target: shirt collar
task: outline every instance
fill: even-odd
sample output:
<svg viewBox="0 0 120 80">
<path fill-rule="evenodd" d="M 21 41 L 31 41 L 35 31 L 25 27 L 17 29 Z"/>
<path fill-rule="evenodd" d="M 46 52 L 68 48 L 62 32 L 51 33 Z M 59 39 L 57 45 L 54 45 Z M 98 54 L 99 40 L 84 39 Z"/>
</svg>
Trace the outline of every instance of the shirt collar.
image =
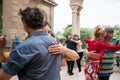
<svg viewBox="0 0 120 80">
<path fill-rule="evenodd" d="M 46 31 L 38 31 L 34 32 L 31 36 L 35 36 L 44 35 L 48 35 L 48 32 Z"/>
</svg>

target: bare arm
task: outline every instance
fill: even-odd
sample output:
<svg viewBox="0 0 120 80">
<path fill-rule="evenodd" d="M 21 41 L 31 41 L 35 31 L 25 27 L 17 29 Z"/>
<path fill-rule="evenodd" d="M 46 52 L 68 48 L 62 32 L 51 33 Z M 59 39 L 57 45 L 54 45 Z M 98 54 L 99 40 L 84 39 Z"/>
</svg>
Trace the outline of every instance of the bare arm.
<svg viewBox="0 0 120 80">
<path fill-rule="evenodd" d="M 89 51 L 86 49 L 85 48 L 84 53 L 88 56 L 94 58 L 99 58 L 100 56 L 100 54 L 96 54 L 95 51 Z"/>
<path fill-rule="evenodd" d="M 73 50 L 69 49 L 65 47 L 64 50 L 65 55 L 69 57 L 73 60 L 77 60 L 79 57 L 79 55 Z"/>
<path fill-rule="evenodd" d="M 71 41 L 77 44 L 81 41 L 79 40 L 70 39 L 70 41 Z"/>
<path fill-rule="evenodd" d="M 78 46 L 82 46 L 82 42 L 79 40 L 78 39 L 77 44 Z"/>
<path fill-rule="evenodd" d="M 4 53 L 4 48 L 6 45 L 6 36 L 0 36 L 0 62 L 3 62 L 5 58 Z"/>
<path fill-rule="evenodd" d="M 80 57 L 79 56 L 74 50 L 69 49 L 61 44 L 57 44 L 57 45 L 50 46 L 48 50 L 50 51 L 48 52 L 52 52 L 54 54 L 58 54 L 63 53 L 67 56 L 71 58 L 72 60 L 76 60 Z"/>
<path fill-rule="evenodd" d="M 3 50 L 6 44 L 6 36 L 0 36 L 0 61 L 2 62 L 4 59 L 4 53 L 3 55 L 4 51 L 5 50 Z M 0 69 L 0 80 L 8 80 L 13 76 L 7 73 L 2 69 Z"/>
<path fill-rule="evenodd" d="M 4 48 L 0 48 L 0 63 L 4 62 L 5 58 L 4 53 Z"/>
<path fill-rule="evenodd" d="M 82 42 L 79 40 L 69 39 L 72 41 L 78 45 L 78 46 L 82 46 Z"/>
<path fill-rule="evenodd" d="M 2 69 L 0 69 L 0 80 L 8 80 L 13 76 L 7 73 Z"/>
</svg>

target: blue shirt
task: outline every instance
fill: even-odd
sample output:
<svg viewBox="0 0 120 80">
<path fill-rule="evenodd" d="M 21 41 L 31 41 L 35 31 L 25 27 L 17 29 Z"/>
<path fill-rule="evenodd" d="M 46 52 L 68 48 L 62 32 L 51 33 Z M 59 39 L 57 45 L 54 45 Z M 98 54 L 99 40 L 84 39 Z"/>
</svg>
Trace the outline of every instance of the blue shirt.
<svg viewBox="0 0 120 80">
<path fill-rule="evenodd" d="M 4 71 L 12 75 L 16 75 L 17 73 L 19 80 L 60 80 L 60 72 L 59 74 L 61 65 L 62 54 L 59 54 L 55 55 L 51 53 L 48 52 L 48 47 L 51 45 L 53 45 L 57 43 L 55 39 L 47 34 L 47 32 L 43 31 L 39 31 L 34 33 L 33 34 L 33 35 L 25 41 L 18 46 L 12 51 L 8 60 L 7 61 L 2 67 Z"/>
</svg>

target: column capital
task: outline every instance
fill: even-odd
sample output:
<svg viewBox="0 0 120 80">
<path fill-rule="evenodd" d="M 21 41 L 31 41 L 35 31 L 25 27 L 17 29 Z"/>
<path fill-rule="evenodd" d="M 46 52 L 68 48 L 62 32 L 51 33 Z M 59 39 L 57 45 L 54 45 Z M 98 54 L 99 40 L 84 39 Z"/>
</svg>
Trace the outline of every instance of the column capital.
<svg viewBox="0 0 120 80">
<path fill-rule="evenodd" d="M 82 7 L 79 7 L 77 11 L 77 14 L 80 15 L 80 11 L 82 10 Z"/>
<path fill-rule="evenodd" d="M 82 8 L 82 5 L 84 0 L 70 0 L 70 6 L 72 10 L 72 33 L 74 34 L 75 33 L 79 35 L 80 35 L 80 12 Z"/>
<path fill-rule="evenodd" d="M 82 6 L 84 0 L 70 0 L 70 4 L 75 4 L 73 3 L 80 5 L 78 6 Z"/>
<path fill-rule="evenodd" d="M 71 5 L 71 8 L 73 13 L 77 13 L 79 6 L 73 5 Z"/>
<path fill-rule="evenodd" d="M 75 11 L 77 8 L 77 13 L 81 11 L 83 2 L 85 0 L 70 0 L 70 4 L 72 11 Z"/>
<path fill-rule="evenodd" d="M 70 7 L 71 7 L 73 13 L 75 13 L 79 14 L 82 8 L 82 5 L 79 3 L 70 3 Z"/>
</svg>

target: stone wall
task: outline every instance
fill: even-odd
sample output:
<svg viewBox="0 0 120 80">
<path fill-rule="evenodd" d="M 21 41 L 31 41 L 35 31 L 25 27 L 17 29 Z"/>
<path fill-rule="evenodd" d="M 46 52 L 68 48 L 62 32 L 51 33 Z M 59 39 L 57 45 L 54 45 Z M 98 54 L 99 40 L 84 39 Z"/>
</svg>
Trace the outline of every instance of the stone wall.
<svg viewBox="0 0 120 80">
<path fill-rule="evenodd" d="M 2 7 L 3 5 L 3 10 L 2 8 L 3 14 L 3 34 L 6 34 L 7 36 L 7 47 L 11 47 L 12 45 L 12 40 L 14 39 L 15 35 L 19 35 L 23 41 L 24 37 L 25 39 L 26 34 L 23 28 L 23 25 L 19 16 L 18 15 L 19 9 L 24 8 L 27 6 L 34 7 L 42 8 L 46 13 L 45 15 L 47 16 L 46 18 L 51 25 L 53 30 L 53 21 L 54 13 L 53 15 L 54 11 L 54 5 L 51 4 L 46 2 L 43 0 L 2 0 L 3 2 Z"/>
</svg>

